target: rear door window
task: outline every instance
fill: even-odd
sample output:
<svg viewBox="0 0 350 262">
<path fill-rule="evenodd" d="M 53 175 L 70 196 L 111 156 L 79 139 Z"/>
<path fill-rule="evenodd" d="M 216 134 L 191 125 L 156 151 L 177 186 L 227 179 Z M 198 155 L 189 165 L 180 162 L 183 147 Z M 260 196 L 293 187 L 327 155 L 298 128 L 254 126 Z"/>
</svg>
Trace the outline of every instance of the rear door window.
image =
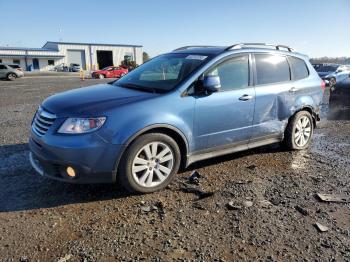
<svg viewBox="0 0 350 262">
<path fill-rule="evenodd" d="M 293 79 L 296 80 L 302 79 L 308 77 L 309 73 L 308 69 L 304 61 L 301 59 L 294 57 L 289 56 L 288 59 L 290 63 L 293 74 Z"/>
<path fill-rule="evenodd" d="M 256 71 L 257 85 L 271 84 L 276 83 L 288 81 L 291 79 L 289 65 L 287 61 L 286 57 L 280 55 L 262 54 L 255 54 Z"/>
</svg>

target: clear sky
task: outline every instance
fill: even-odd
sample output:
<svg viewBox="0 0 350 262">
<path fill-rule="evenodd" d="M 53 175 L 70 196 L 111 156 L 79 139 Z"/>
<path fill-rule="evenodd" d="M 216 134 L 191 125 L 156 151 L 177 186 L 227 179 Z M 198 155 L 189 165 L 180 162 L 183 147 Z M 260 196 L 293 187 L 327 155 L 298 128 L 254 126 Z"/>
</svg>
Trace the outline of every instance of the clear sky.
<svg viewBox="0 0 350 262">
<path fill-rule="evenodd" d="M 86 42 L 126 44 L 140 44 L 144 46 L 144 50 L 152 56 L 169 51 L 179 46 L 200 44 L 215 45 L 228 45 L 240 42 L 262 42 L 286 44 L 312 57 L 329 56 L 350 56 L 350 0 L 335 0 L 331 1 L 321 0 L 230 0 L 175 0 L 171 1 L 161 0 L 128 0 L 120 1 L 108 0 L 78 1 L 74 0 L 42 1 L 0 0 L 1 19 L 2 23 L 0 30 L 0 46 L 40 47 L 47 41 Z"/>
</svg>

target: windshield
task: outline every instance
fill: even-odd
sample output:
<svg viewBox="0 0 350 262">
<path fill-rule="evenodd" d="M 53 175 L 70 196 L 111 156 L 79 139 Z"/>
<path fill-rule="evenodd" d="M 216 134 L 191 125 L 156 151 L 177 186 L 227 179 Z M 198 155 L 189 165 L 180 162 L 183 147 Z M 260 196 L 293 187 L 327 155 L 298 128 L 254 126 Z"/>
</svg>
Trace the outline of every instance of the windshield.
<svg viewBox="0 0 350 262">
<path fill-rule="evenodd" d="M 207 60 L 208 56 L 204 55 L 184 54 L 167 54 L 156 57 L 143 65 L 135 69 L 119 80 L 114 84 L 122 87 L 138 89 L 153 92 L 166 92 L 171 90 L 177 86 L 182 81 Z"/>
</svg>

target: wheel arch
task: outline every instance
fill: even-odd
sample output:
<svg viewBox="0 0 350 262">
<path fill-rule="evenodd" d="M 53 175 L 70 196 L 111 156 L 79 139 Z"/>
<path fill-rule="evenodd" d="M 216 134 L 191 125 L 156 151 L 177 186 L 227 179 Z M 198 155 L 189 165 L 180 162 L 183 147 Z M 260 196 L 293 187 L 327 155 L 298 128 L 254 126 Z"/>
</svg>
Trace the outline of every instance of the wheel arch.
<svg viewBox="0 0 350 262">
<path fill-rule="evenodd" d="M 141 136 L 142 135 L 150 133 L 161 133 L 167 135 L 173 139 L 175 140 L 179 147 L 181 155 L 180 169 L 185 167 L 187 158 L 187 155 L 189 151 L 189 148 L 188 141 L 184 133 L 177 128 L 171 125 L 165 124 L 154 124 L 156 125 L 151 125 L 144 128 L 137 132 L 128 139 L 122 151 L 119 155 L 117 160 L 116 160 L 114 172 L 115 179 L 114 180 L 116 181 L 117 172 L 119 167 L 120 161 L 123 155 L 127 149 L 135 139 Z"/>
<path fill-rule="evenodd" d="M 306 111 L 310 113 L 312 117 L 313 121 L 313 125 L 315 129 L 316 125 L 317 122 L 318 118 L 318 117 L 312 106 L 308 105 L 305 105 L 301 107 L 297 110 L 289 117 L 288 122 L 286 126 L 288 126 L 288 125 L 291 120 L 298 112 L 302 111 Z"/>
</svg>

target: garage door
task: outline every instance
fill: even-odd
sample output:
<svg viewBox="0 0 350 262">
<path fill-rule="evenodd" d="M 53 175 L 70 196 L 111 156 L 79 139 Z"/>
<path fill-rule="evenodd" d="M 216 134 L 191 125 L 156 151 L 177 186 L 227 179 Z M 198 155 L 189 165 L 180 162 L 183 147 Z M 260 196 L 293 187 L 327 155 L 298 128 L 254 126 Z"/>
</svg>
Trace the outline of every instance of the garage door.
<svg viewBox="0 0 350 262">
<path fill-rule="evenodd" d="M 79 64 L 83 69 L 86 69 L 85 56 L 85 51 L 83 50 L 67 50 L 67 62 L 68 66 L 73 63 L 75 64 Z"/>
</svg>

